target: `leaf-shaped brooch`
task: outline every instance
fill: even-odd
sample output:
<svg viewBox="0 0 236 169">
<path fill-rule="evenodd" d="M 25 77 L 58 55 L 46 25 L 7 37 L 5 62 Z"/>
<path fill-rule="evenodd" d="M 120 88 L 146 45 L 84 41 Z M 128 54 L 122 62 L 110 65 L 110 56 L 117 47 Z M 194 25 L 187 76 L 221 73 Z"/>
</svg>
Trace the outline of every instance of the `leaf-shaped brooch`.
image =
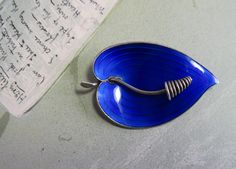
<svg viewBox="0 0 236 169">
<path fill-rule="evenodd" d="M 204 67 L 183 53 L 167 47 L 155 44 L 143 43 L 128 43 L 110 47 L 101 52 L 95 60 L 93 67 L 94 75 L 98 79 L 99 83 L 82 82 L 81 85 L 88 88 L 93 87 L 97 87 L 97 101 L 100 108 L 107 117 L 115 123 L 125 127 L 136 128 L 150 127 L 162 124 L 171 120 L 179 116 L 191 107 L 204 93 L 210 87 L 218 83 L 218 81 L 214 75 Z"/>
</svg>

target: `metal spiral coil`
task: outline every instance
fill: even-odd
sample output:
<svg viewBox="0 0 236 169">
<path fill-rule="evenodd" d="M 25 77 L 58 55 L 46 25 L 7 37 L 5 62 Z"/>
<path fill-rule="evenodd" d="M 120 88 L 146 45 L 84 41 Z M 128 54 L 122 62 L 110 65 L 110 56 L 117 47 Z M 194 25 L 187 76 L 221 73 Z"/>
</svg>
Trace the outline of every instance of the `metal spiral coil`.
<svg viewBox="0 0 236 169">
<path fill-rule="evenodd" d="M 185 90 L 192 82 L 192 78 L 189 76 L 178 80 L 169 81 L 165 82 L 165 87 L 167 95 L 169 100 L 171 100 Z"/>
</svg>

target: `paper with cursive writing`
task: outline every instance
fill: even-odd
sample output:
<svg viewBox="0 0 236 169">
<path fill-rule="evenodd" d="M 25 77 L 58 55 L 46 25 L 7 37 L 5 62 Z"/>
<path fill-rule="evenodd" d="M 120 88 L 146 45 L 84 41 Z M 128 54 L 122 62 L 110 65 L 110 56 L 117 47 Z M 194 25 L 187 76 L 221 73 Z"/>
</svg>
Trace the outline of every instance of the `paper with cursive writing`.
<svg viewBox="0 0 236 169">
<path fill-rule="evenodd" d="M 119 0 L 50 0 L 46 1 L 42 0 L 4 0 L 0 5 L 0 102 L 14 115 L 19 117 L 32 107 L 45 93 L 61 74 L 77 53 L 85 44 L 89 38 L 105 17 Z"/>
</svg>

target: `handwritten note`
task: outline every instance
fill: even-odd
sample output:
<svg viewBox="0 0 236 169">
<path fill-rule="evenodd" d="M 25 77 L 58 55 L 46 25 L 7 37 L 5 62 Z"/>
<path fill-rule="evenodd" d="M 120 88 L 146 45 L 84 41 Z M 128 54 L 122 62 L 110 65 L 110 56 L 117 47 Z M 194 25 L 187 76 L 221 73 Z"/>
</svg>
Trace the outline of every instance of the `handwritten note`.
<svg viewBox="0 0 236 169">
<path fill-rule="evenodd" d="M 46 1 L 42 0 L 5 0 L 0 5 L 0 102 L 14 115 L 19 117 L 32 107 L 45 93 L 56 80 L 75 56 L 79 49 L 83 47 L 91 35 L 101 23 L 116 3 L 119 0 L 50 0 Z"/>
</svg>

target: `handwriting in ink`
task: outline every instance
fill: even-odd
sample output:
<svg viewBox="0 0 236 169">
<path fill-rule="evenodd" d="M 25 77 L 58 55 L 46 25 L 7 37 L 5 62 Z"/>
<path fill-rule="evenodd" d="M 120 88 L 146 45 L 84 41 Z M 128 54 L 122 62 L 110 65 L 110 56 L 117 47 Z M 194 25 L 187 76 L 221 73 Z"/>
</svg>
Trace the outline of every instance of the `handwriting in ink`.
<svg viewBox="0 0 236 169">
<path fill-rule="evenodd" d="M 25 46 L 25 50 L 28 54 L 29 55 L 25 58 L 29 58 L 32 62 L 33 57 L 36 56 L 36 55 L 31 47 L 27 44 Z"/>
<path fill-rule="evenodd" d="M 23 48 L 25 43 L 24 39 L 23 39 L 19 42 L 18 42 L 20 47 Z"/>
<path fill-rule="evenodd" d="M 41 85 L 45 80 L 45 76 L 38 72 L 39 71 L 33 70 L 32 72 L 37 79 L 39 79 L 36 85 L 37 86 Z"/>
<path fill-rule="evenodd" d="M 8 56 L 7 52 L 6 52 L 1 43 L 0 44 L 0 61 L 5 61 Z"/>
<path fill-rule="evenodd" d="M 13 10 L 12 8 L 11 12 L 16 12 L 20 9 L 19 8 L 16 2 L 14 1 L 16 0 L 12 0 L 12 4 Z"/>
<path fill-rule="evenodd" d="M 70 0 L 62 0 L 61 4 L 59 5 L 66 7 L 72 12 L 74 17 L 76 18 L 77 17 L 81 14 L 81 12 L 76 6 L 72 4 Z"/>
<path fill-rule="evenodd" d="M 7 70 L 8 72 L 11 71 L 17 74 L 15 75 L 17 75 L 21 72 L 20 69 L 18 69 L 14 63 L 10 63 L 10 65 L 8 69 Z"/>
<path fill-rule="evenodd" d="M 51 3 L 54 7 L 55 5 L 54 0 L 50 0 Z"/>
<path fill-rule="evenodd" d="M 16 53 L 19 59 L 22 60 L 24 58 L 22 53 L 20 52 L 18 52 Z"/>
<path fill-rule="evenodd" d="M 33 55 L 30 55 L 25 58 L 30 59 L 28 60 L 33 61 L 33 58 L 36 58 L 37 54 L 34 53 Z"/>
<path fill-rule="evenodd" d="M 41 6 L 40 0 L 35 0 L 35 7 L 32 8 L 32 10 L 35 10 Z"/>
<path fill-rule="evenodd" d="M 104 13 L 105 7 L 104 7 L 99 3 L 95 0 L 86 0 L 89 1 L 90 4 L 94 6 L 95 10 L 100 11 L 98 12 L 102 15 L 104 15 Z"/>
<path fill-rule="evenodd" d="M 5 86 L 6 88 L 9 82 L 8 81 L 9 77 L 2 67 L 0 65 L 0 88 L 1 90 L 5 88 Z"/>
<path fill-rule="evenodd" d="M 6 44 L 8 45 L 8 49 L 12 55 L 13 53 L 14 55 L 14 51 L 17 47 L 17 46 L 13 40 L 10 36 L 6 28 L 3 28 L 2 33 L 2 37 L 0 39 L 1 42 L 4 38 L 5 39 L 7 40 Z"/>
<path fill-rule="evenodd" d="M 21 37 L 23 33 L 20 32 L 19 29 L 17 29 L 13 21 L 11 20 L 9 24 L 9 25 L 12 29 L 14 33 L 13 33 L 12 37 L 16 37 L 17 40 Z"/>
<path fill-rule="evenodd" d="M 55 8 L 57 12 L 62 18 L 66 20 L 66 19 L 70 18 L 69 17 L 66 13 L 60 6 L 58 3 L 57 6 L 53 0 L 50 0 L 51 3 L 54 7 L 55 5 Z"/>
<path fill-rule="evenodd" d="M 54 59 L 58 57 L 57 53 L 56 55 L 55 55 L 51 57 L 49 62 L 48 63 L 48 64 L 52 64 L 54 60 Z"/>
<path fill-rule="evenodd" d="M 25 94 L 25 90 L 24 90 L 20 87 L 16 81 L 12 82 L 10 86 L 10 90 L 15 98 L 16 98 L 16 100 L 19 104 L 23 102 L 23 101 L 27 96 Z"/>
<path fill-rule="evenodd" d="M 25 10 L 24 12 L 24 10 L 20 13 L 19 17 L 22 25 L 26 26 L 25 27 L 29 32 L 30 33 L 34 32 L 32 30 L 26 21 L 24 17 Z"/>
<path fill-rule="evenodd" d="M 67 41 L 67 44 L 71 43 L 72 40 L 75 40 L 75 37 L 71 35 L 72 28 L 67 28 L 61 25 L 59 31 L 60 34 L 61 32 L 61 36 L 67 35 L 65 36 L 68 38 L 70 39 Z"/>
<path fill-rule="evenodd" d="M 16 75 L 18 75 L 22 72 L 26 70 L 25 69 L 30 67 L 30 64 L 29 63 L 19 69 L 16 73 Z"/>
<path fill-rule="evenodd" d="M 53 20 L 54 25 L 57 26 L 61 17 L 59 16 L 57 19 Z"/>
<path fill-rule="evenodd" d="M 75 37 L 73 36 L 71 37 L 70 37 L 68 41 L 65 43 L 70 44 L 72 40 L 75 40 Z"/>
<path fill-rule="evenodd" d="M 43 54 L 44 52 L 48 54 L 51 52 L 51 50 L 49 47 L 48 48 L 46 44 L 44 44 L 44 43 L 39 37 L 35 35 L 34 38 L 35 42 L 43 49 Z"/>
<path fill-rule="evenodd" d="M 26 68 L 30 67 L 30 64 L 26 64 L 26 65 L 20 68 L 18 68 L 14 65 L 16 64 L 10 63 L 10 65 L 7 71 L 11 71 L 15 73 L 17 75 L 18 75 L 22 72 L 25 71 Z"/>
<path fill-rule="evenodd" d="M 6 22 L 10 21 L 8 20 L 11 19 L 12 16 L 8 16 L 6 19 Z"/>
<path fill-rule="evenodd" d="M 36 22 L 37 25 L 42 32 L 46 35 L 47 39 L 44 41 L 46 42 L 50 41 L 50 43 L 54 42 L 58 36 L 60 34 L 57 33 L 54 35 L 48 31 L 48 29 L 44 26 L 42 22 L 40 22 L 36 16 L 32 13 L 33 14 L 31 14 L 33 18 Z"/>
<path fill-rule="evenodd" d="M 26 43 L 24 39 L 22 39 L 22 40 L 18 42 L 18 43 L 21 49 L 22 47 L 28 55 L 26 58 L 30 60 L 31 62 L 35 56 L 36 58 L 36 54 L 31 47 L 27 44 Z M 23 57 L 23 55 L 22 54 L 18 52 L 19 53 L 17 53 L 21 60 Z"/>
<path fill-rule="evenodd" d="M 46 20 L 51 18 L 51 14 L 48 10 L 44 8 L 43 11 L 43 15 L 42 13 L 43 20 Z"/>
<path fill-rule="evenodd" d="M 46 88 L 44 84 L 55 80 L 55 72 L 53 71 L 54 67 L 58 68 L 63 68 L 67 62 L 67 61 L 75 51 L 77 47 L 81 47 L 88 35 L 90 35 L 92 28 L 97 27 L 99 22 L 104 18 L 100 15 L 104 14 L 105 9 L 104 5 L 108 6 L 109 4 L 102 0 L 51 0 L 47 1 L 37 0 L 27 0 L 26 4 L 24 4 L 19 0 L 7 0 L 3 9 L 1 4 L 0 6 L 1 13 L 0 14 L 0 91 L 5 92 L 4 94 L 9 95 L 11 98 L 6 97 L 6 100 L 13 104 L 17 108 L 16 104 L 26 103 L 26 105 L 19 106 L 22 110 L 32 102 L 27 103 L 25 99 L 32 100 L 34 102 L 37 98 L 44 90 L 39 89 L 39 87 Z M 75 45 L 75 40 L 77 40 Z"/>
<path fill-rule="evenodd" d="M 0 28 L 5 24 L 4 19 L 3 20 L 2 15 L 0 15 Z"/>
</svg>

